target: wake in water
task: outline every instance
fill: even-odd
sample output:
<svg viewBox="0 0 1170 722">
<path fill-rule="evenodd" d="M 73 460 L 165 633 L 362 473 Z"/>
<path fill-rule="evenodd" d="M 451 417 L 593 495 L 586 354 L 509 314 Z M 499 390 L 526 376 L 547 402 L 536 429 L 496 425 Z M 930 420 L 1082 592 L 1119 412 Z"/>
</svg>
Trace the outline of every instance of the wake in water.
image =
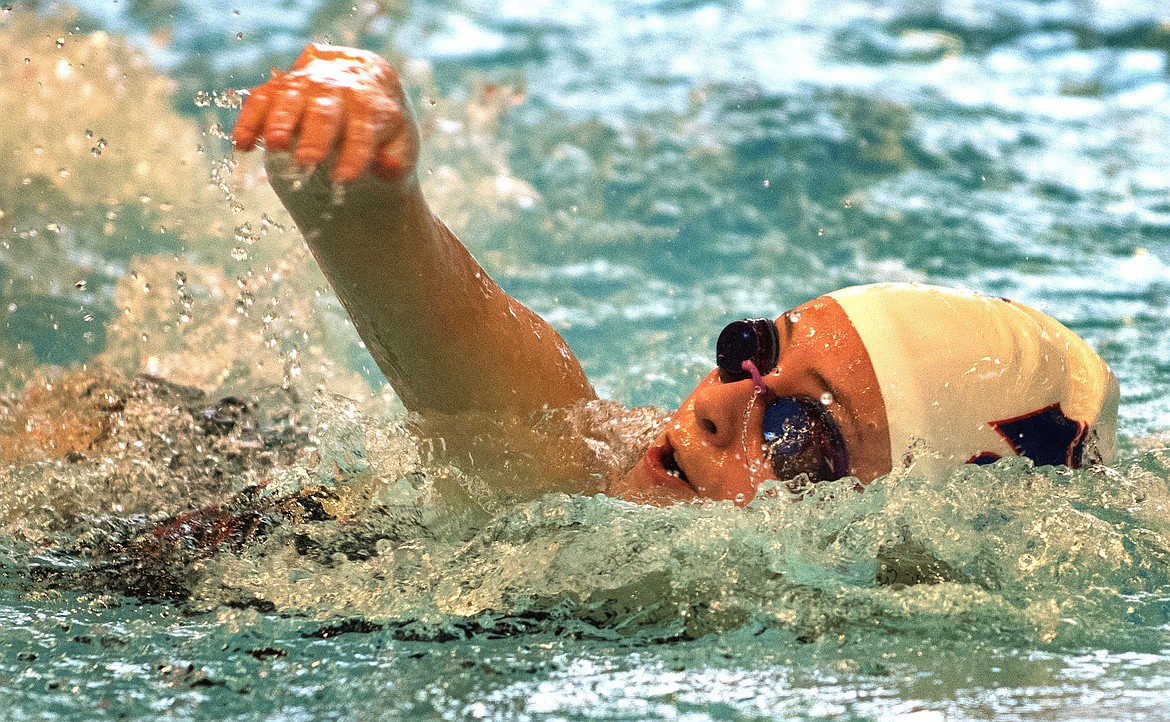
<svg viewBox="0 0 1170 722">
<path fill-rule="evenodd" d="M 31 26 L 2 35 L 10 64 L 42 75 L 44 107 L 14 93 L 3 98 L 31 145 L 18 155 L 28 167 L 4 169 L 13 259 L 52 271 L 53 284 L 26 283 L 0 316 L 17 328 L 29 307 L 75 323 L 106 369 L 41 378 L 29 369 L 43 363 L 77 364 L 92 359 L 47 331 L 5 351 L 5 381 L 16 389 L 3 405 L 2 562 L 9 583 L 35 595 L 53 587 L 187 601 L 194 609 L 240 606 L 387 628 L 402 636 L 432 639 L 535 631 L 677 640 L 735 628 L 769 628 L 800 642 L 896 634 L 1077 646 L 1142 636 L 1170 619 L 1170 457 L 1154 448 L 1116 469 L 1035 469 L 1017 459 L 928 481 L 911 473 L 882 480 L 858 494 L 849 481 L 825 484 L 796 504 L 780 485 L 768 487 L 744 510 L 722 502 L 651 509 L 596 495 L 607 473 L 627 467 L 664 421 L 657 412 L 600 404 L 546 420 L 510 448 L 500 444 L 515 431 L 490 427 L 460 447 L 444 448 L 445 434 L 374 401 L 354 402 L 313 389 L 318 385 L 360 397 L 363 379 L 329 362 L 357 343 L 329 336 L 341 316 L 312 292 L 322 284 L 279 214 L 246 218 L 232 211 L 276 206 L 230 158 L 217 161 L 212 188 L 167 164 L 166 147 L 190 151 L 179 167 L 203 168 L 195 150 L 213 144 L 193 124 L 168 112 L 166 84 L 111 39 Z M 120 101 L 85 110 L 94 127 L 53 144 L 32 114 L 83 112 L 53 107 L 63 97 L 84 105 L 84 84 L 97 83 L 110 66 L 127 73 L 102 96 Z M 121 104 L 138 95 L 159 111 L 119 139 Z M 508 455 L 502 478 L 484 476 L 484 454 Z M 579 472 L 571 479 L 548 477 L 549 453 Z M 147 258 L 134 255 L 144 237 L 173 252 Z M 448 198 L 473 196 L 453 181 Z M 571 488 L 576 494 L 540 494 L 544 488 Z M 100 263 L 80 251 L 103 248 Z M 163 377 L 132 375 L 143 366 Z M 22 280 L 21 264 L 4 272 Z"/>
<path fill-rule="evenodd" d="M 521 502 L 501 495 L 459 452 L 442 453 L 403 417 L 368 418 L 347 400 L 321 395 L 306 404 L 289 394 L 219 399 L 153 378 L 79 373 L 12 404 L 0 445 L 14 470 L 3 483 L 5 565 L 8 580 L 29 590 L 61 588 L 183 600 L 195 607 L 241 606 L 388 628 L 400 637 L 433 639 L 539 631 L 654 639 L 688 638 L 745 626 L 776 629 L 800 642 L 888 634 L 1079 646 L 1140 636 L 1170 613 L 1170 457 L 1160 449 L 1142 453 L 1128 470 L 1037 468 L 1020 459 L 960 470 L 943 480 L 888 476 L 859 494 L 850 483 L 824 483 L 798 502 L 783 485 L 770 485 L 744 510 L 728 502 L 646 508 L 606 497 L 556 493 Z M 609 435 L 592 437 L 593 468 L 624 461 L 638 449 L 651 416 L 634 417 L 609 404 L 581 411 Z M 569 420 L 548 419 L 547 433 Z M 517 469 L 529 482 L 538 469 Z"/>
</svg>

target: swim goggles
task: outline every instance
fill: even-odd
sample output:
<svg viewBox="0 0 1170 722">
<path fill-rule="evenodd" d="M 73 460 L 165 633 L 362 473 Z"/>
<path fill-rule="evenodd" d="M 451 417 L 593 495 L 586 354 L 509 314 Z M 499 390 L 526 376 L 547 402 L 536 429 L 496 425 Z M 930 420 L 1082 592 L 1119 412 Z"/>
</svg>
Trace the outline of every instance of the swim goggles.
<svg viewBox="0 0 1170 722">
<path fill-rule="evenodd" d="M 763 444 L 777 480 L 789 480 L 806 473 L 811 482 L 835 480 L 846 476 L 849 467 L 845 443 L 839 428 L 823 403 L 808 396 L 773 396 L 763 384 L 759 377 L 776 369 L 779 360 L 780 340 L 776 324 L 767 319 L 744 319 L 733 322 L 723 329 L 716 343 L 716 358 L 719 376 L 725 384 L 753 378 L 761 389 L 765 405 L 763 419 Z"/>
</svg>

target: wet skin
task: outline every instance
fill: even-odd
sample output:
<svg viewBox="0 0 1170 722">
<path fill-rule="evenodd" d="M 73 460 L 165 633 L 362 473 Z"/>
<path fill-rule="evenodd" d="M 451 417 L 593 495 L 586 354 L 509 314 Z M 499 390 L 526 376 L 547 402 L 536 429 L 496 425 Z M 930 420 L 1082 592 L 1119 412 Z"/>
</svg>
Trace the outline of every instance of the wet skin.
<svg viewBox="0 0 1170 722">
<path fill-rule="evenodd" d="M 547 323 L 501 290 L 448 228 L 431 211 L 418 184 L 417 165 L 420 135 L 396 72 L 386 61 L 369 51 L 310 44 L 288 72 L 279 72 L 249 94 L 233 131 L 236 148 L 246 151 L 264 143 L 269 181 L 292 216 L 373 357 L 408 408 L 424 415 L 481 411 L 512 419 L 548 408 L 562 408 L 597 397 L 568 346 Z M 307 178 L 290 166 L 320 169 Z"/>
<path fill-rule="evenodd" d="M 870 360 L 860 339 L 842 308 L 832 298 L 822 297 L 792 309 L 776 321 L 782 343 L 778 367 L 763 377 L 767 392 L 761 392 L 751 379 L 723 383 L 717 371 L 711 371 L 674 414 L 668 427 L 634 469 L 610 488 L 612 494 L 643 503 L 660 504 L 700 499 L 731 500 L 742 506 L 752 499 L 761 482 L 775 477 L 763 441 L 763 414 L 768 401 L 780 396 L 803 396 L 827 402 L 825 407 L 840 429 L 849 458 L 848 476 L 855 476 L 863 485 L 888 472 L 891 468 L 889 437 L 884 404 Z"/>
<path fill-rule="evenodd" d="M 423 415 L 477 411 L 512 419 L 597 398 L 575 357 L 555 330 L 497 286 L 427 206 L 415 173 L 421 137 L 396 72 L 384 59 L 367 51 L 310 44 L 292 66 L 251 91 L 232 134 L 238 150 L 266 147 L 270 182 L 295 220 L 374 358 L 408 408 Z M 683 403 L 664 434 L 630 473 L 610 484 L 609 493 L 634 501 L 661 504 L 705 498 L 747 503 L 760 483 L 774 474 L 762 444 L 762 418 L 767 399 L 774 396 L 826 397 L 826 407 L 841 430 L 849 457 L 849 474 L 866 483 L 889 470 L 889 437 L 877 382 L 861 341 L 837 302 L 823 296 L 780 317 L 781 354 L 779 366 L 764 376 L 767 393 L 762 395 L 751 380 L 723 383 L 713 371 Z M 288 164 L 325 170 L 304 185 L 285 172 Z M 329 190 L 329 181 L 347 188 L 340 201 Z"/>
</svg>

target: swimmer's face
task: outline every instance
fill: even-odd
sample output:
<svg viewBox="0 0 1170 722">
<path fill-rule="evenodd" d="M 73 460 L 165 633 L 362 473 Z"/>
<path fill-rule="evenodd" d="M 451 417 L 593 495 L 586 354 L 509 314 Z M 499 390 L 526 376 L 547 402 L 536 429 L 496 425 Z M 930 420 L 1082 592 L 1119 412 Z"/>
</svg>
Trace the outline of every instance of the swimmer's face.
<svg viewBox="0 0 1170 722">
<path fill-rule="evenodd" d="M 731 500 L 742 505 L 751 500 L 762 481 L 778 478 L 786 481 L 805 472 L 812 481 L 854 476 L 865 484 L 890 470 L 889 434 L 881 393 L 865 347 L 842 308 L 831 298 L 821 297 L 787 312 L 775 322 L 779 343 L 778 362 L 774 368 L 761 368 L 763 388 L 753 378 L 712 371 L 681 405 L 664 431 L 631 472 L 611 486 L 610 493 L 632 501 L 659 504 L 700 499 Z"/>
</svg>

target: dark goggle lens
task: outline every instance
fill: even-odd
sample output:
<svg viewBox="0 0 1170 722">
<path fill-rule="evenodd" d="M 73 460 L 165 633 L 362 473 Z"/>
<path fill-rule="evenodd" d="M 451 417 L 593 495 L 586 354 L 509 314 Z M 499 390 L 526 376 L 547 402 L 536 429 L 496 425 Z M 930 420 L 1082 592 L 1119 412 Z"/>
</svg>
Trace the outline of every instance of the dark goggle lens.
<svg viewBox="0 0 1170 722">
<path fill-rule="evenodd" d="M 848 459 L 843 438 L 836 422 L 821 403 L 809 397 L 789 396 L 774 399 L 764 408 L 763 433 L 764 442 L 776 479 L 786 481 L 806 473 L 811 482 L 830 481 L 845 477 L 848 469 Z"/>
<path fill-rule="evenodd" d="M 732 323 L 725 327 L 718 338 L 716 348 L 717 356 L 716 360 L 721 379 L 726 382 L 742 380 L 750 377 L 750 372 L 743 370 L 744 361 L 752 361 L 761 374 L 769 372 L 777 366 L 779 355 L 779 335 L 774 323 L 766 319 L 744 319 Z"/>
</svg>

